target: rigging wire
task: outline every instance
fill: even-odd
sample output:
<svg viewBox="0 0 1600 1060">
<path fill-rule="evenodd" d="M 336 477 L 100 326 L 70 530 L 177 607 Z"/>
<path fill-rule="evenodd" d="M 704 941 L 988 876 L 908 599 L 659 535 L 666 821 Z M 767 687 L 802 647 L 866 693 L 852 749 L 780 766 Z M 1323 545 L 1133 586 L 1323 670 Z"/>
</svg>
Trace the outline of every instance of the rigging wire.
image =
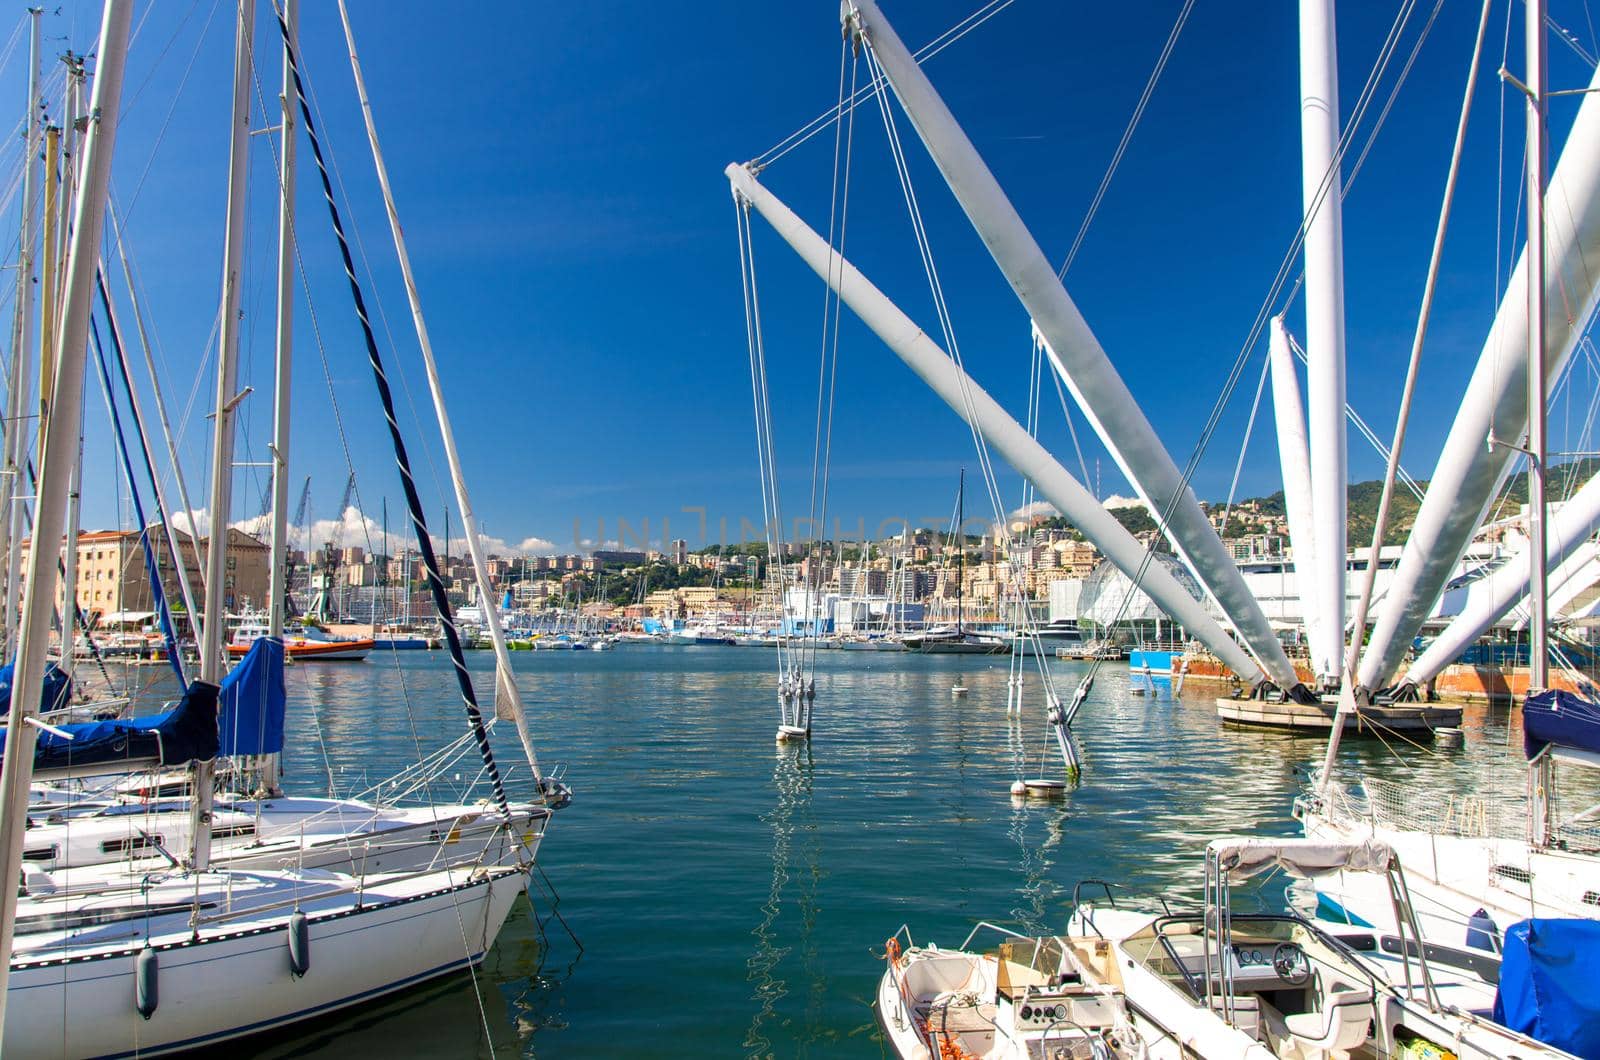
<svg viewBox="0 0 1600 1060">
<path fill-rule="evenodd" d="M 1193 9 L 1195 0 L 1185 0 L 1141 95 L 1088 208 L 1067 254 L 1057 273 L 1058 280 L 1064 280 L 1073 263 L 1094 220 L 1136 129 L 1140 123 L 1151 98 Z"/>
<path fill-rule="evenodd" d="M 847 230 L 851 167 L 854 135 L 854 110 L 847 119 L 836 123 L 828 237 L 830 274 L 823 288 L 822 335 L 819 354 L 817 406 L 808 525 L 819 543 L 824 540 L 831 470 L 831 456 L 842 301 L 833 297 L 832 274 L 836 261 L 841 262 Z M 820 647 L 821 622 L 812 620 L 804 649 L 801 679 L 803 687 L 795 689 L 797 711 L 804 724 L 798 726 L 809 731 L 815 692 L 816 654 Z M 838 94 L 841 113 L 846 95 L 846 68 L 848 64 L 850 95 L 854 95 L 859 73 L 859 53 L 854 53 L 847 39 L 842 37 Z M 820 601 L 825 562 L 808 563 L 806 601 L 809 620 L 816 601 Z M 834 253 L 836 231 L 839 250 Z"/>
<path fill-rule="evenodd" d="M 749 162 L 751 170 L 757 174 L 818 134 L 830 124 L 839 120 L 846 113 L 850 113 L 875 90 L 869 85 L 852 92 L 843 105 L 825 111 Z M 1010 6 L 1015 0 L 990 0 L 914 53 L 914 59 L 920 64 L 932 58 Z"/>
<path fill-rule="evenodd" d="M 977 420 L 970 378 L 963 367 L 959 344 L 908 165 L 903 143 L 888 100 L 887 79 L 869 42 L 865 52 L 892 157 L 944 339 L 954 367 L 969 430 L 973 440 L 985 489 L 993 510 L 995 546 L 1004 550 L 1013 587 L 1022 583 L 1021 554 L 1013 538 L 987 441 L 976 426 Z M 1022 606 L 1023 632 L 1034 652 L 1046 693 L 1048 718 L 1052 724 L 1063 714 L 1026 605 Z M 1030 391 L 1029 431 L 1037 433 L 1039 404 L 1038 395 L 1043 355 L 1042 343 L 1036 345 Z M 1014 671 L 1008 681 L 1008 702 L 1021 695 L 1021 673 Z M 952 538 L 960 558 L 965 556 L 965 528 L 956 525 Z M 1077 771 L 1077 757 L 1064 764 L 1070 773 Z M 1029 490 L 1024 486 L 1024 511 Z M 1075 751 L 1068 728 L 1067 740 Z"/>
<path fill-rule="evenodd" d="M 1230 517 L 1249 444 L 1271 366 L 1271 357 L 1265 357 L 1263 363 L 1262 371 L 1255 393 L 1231 483 L 1220 526 L 1218 530 L 1219 535 L 1225 531 Z"/>
</svg>

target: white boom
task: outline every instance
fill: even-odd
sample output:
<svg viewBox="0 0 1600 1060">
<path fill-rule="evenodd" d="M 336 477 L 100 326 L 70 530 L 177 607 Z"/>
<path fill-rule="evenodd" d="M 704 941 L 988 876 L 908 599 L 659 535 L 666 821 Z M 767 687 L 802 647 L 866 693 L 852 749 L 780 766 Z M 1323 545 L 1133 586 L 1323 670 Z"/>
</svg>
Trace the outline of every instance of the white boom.
<svg viewBox="0 0 1600 1060">
<path fill-rule="evenodd" d="M 1288 689 L 1300 683 L 1287 655 L 1225 546 L 1211 526 L 1187 482 L 991 172 L 873 0 L 846 0 L 842 13 L 848 27 L 872 49 L 898 99 L 971 222 L 1042 335 L 1053 368 L 1072 391 L 1083 412 L 1176 549 L 1213 597 L 1274 681 Z"/>
<path fill-rule="evenodd" d="M 774 229 L 892 351 L 969 424 L 1124 573 L 1136 579 L 1143 567 L 1142 590 L 1243 679 L 1255 685 L 1267 677 L 1260 666 L 1225 632 L 1213 616 L 1160 563 L 1145 565 L 1146 549 L 1018 423 L 1010 416 L 933 341 L 852 265 L 756 180 L 746 167 L 734 163 L 725 170 L 736 197 L 754 207 Z"/>
</svg>

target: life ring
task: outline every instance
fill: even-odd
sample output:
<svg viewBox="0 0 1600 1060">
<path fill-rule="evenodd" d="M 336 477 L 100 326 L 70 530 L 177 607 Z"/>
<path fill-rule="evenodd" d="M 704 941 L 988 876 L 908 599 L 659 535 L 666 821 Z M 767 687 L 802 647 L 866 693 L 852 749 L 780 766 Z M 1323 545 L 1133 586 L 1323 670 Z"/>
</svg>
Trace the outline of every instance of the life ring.
<svg viewBox="0 0 1600 1060">
<path fill-rule="evenodd" d="M 885 942 L 885 955 L 888 961 L 892 964 L 897 963 L 901 954 L 901 948 L 896 938 L 892 937 Z"/>
</svg>

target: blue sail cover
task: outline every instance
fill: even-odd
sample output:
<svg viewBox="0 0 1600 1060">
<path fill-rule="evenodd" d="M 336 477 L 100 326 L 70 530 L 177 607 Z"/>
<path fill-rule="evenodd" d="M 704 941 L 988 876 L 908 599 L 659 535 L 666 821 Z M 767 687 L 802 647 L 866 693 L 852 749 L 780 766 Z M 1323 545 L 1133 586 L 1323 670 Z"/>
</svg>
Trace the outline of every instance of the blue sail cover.
<svg viewBox="0 0 1600 1060">
<path fill-rule="evenodd" d="M 151 765 L 181 765 L 196 759 L 209 760 L 217 755 L 217 686 L 197 681 L 192 682 L 178 705 L 166 713 L 130 719 L 70 724 L 56 727 L 70 735 L 71 739 L 46 731 L 39 731 L 34 758 L 34 773 L 80 769 L 126 763 L 131 767 Z M 0 750 L 4 747 L 7 731 L 0 728 Z"/>
<path fill-rule="evenodd" d="M 262 637 L 254 641 L 249 651 L 222 681 L 220 699 L 220 750 L 223 755 L 256 755 L 281 752 L 283 748 L 286 695 L 284 676 L 284 646 L 281 640 Z"/>
<path fill-rule="evenodd" d="M 1530 760 L 1551 744 L 1592 752 L 1600 754 L 1600 704 L 1568 691 L 1549 690 L 1527 698 L 1523 711 L 1525 753 Z"/>
<path fill-rule="evenodd" d="M 1600 1058 L 1600 996 L 1593 987 L 1600 979 L 1600 921 L 1572 919 L 1533 919 L 1518 922 L 1507 930 L 1493 1018 L 1510 1029 L 1589 1060 Z"/>
<path fill-rule="evenodd" d="M 55 664 L 49 664 L 46 669 L 39 708 L 42 714 L 65 707 L 70 703 L 72 686 L 70 676 L 60 671 Z M 14 674 L 14 663 L 6 663 L 0 670 L 0 717 L 9 714 Z"/>
</svg>

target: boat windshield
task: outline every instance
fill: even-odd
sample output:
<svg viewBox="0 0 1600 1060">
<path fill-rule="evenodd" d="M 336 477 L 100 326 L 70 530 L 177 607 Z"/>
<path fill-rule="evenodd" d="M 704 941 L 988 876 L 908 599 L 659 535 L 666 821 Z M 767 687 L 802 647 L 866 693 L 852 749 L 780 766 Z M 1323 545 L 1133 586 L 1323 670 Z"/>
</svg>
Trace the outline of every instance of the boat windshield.
<svg viewBox="0 0 1600 1060">
<path fill-rule="evenodd" d="M 1232 920 L 1229 972 L 1238 988 L 1248 990 L 1265 988 L 1276 989 L 1299 977 L 1300 969 L 1311 967 L 1307 953 L 1316 954 L 1315 960 L 1345 962 L 1336 945 L 1299 918 L 1282 916 L 1233 916 Z M 1124 949 L 1135 962 L 1194 999 L 1204 995 L 1208 952 L 1211 975 L 1221 975 L 1219 936 L 1213 927 L 1206 938 L 1204 916 L 1196 915 L 1161 917 L 1125 941 Z"/>
</svg>

